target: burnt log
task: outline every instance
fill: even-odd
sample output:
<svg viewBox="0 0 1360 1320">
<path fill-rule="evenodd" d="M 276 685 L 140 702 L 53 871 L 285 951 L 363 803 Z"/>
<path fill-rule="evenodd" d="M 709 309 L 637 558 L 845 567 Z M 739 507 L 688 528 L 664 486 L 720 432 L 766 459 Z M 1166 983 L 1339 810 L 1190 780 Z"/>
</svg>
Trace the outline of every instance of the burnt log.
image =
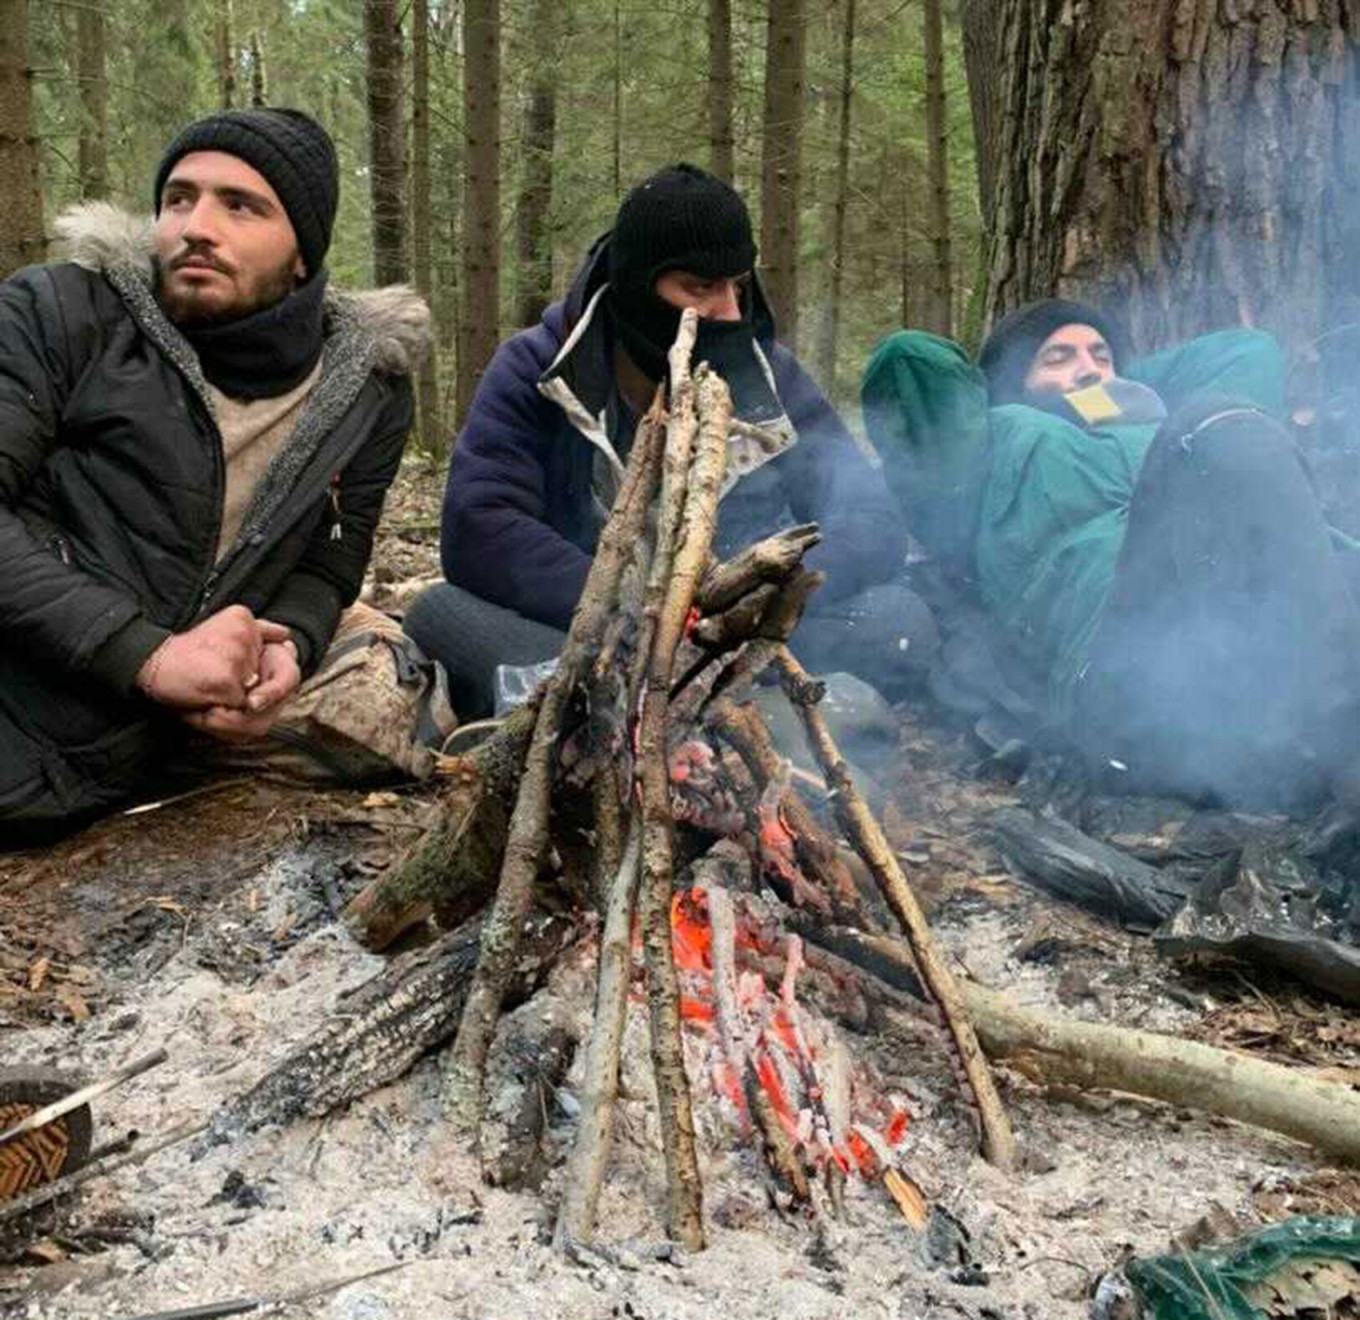
<svg viewBox="0 0 1360 1320">
<path fill-rule="evenodd" d="M 281 1125 L 303 1118 L 320 1118 L 405 1074 L 419 1058 L 454 1037 L 478 960 L 482 923 L 475 920 L 423 949 L 401 957 L 348 998 L 341 1013 L 242 1096 L 219 1111 L 213 1118 L 208 1139 L 214 1144 L 229 1141 L 271 1125 Z M 558 917 L 534 917 L 527 924 L 506 1000 L 514 1005 L 531 996 L 576 933 L 574 922 Z"/>
</svg>

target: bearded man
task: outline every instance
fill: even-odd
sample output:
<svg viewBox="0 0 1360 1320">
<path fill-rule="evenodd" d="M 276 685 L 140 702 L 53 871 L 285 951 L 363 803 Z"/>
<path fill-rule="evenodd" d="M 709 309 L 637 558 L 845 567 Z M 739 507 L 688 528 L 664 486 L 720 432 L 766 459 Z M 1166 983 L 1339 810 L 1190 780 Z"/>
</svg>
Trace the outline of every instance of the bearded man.
<svg viewBox="0 0 1360 1320">
<path fill-rule="evenodd" d="M 161 760 L 183 749 L 188 735 L 245 743 L 265 737 L 304 678 L 321 663 L 342 613 L 359 591 L 386 491 L 396 472 L 412 416 L 411 371 L 427 339 L 428 312 L 404 289 L 350 297 L 329 290 L 325 261 L 338 201 L 339 173 L 332 140 L 317 122 L 295 109 L 225 111 L 189 125 L 168 146 L 154 178 L 154 229 L 104 204 L 79 208 L 58 223 L 71 260 L 23 270 L 0 286 L 0 629 L 0 845 L 20 842 L 88 818 L 127 798 Z"/>
</svg>

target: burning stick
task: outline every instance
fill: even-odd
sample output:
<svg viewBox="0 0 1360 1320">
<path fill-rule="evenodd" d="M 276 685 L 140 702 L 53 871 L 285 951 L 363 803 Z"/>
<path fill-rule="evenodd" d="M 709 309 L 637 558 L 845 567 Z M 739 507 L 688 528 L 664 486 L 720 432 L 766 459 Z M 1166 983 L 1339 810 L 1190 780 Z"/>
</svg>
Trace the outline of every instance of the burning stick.
<svg viewBox="0 0 1360 1320">
<path fill-rule="evenodd" d="M 667 1169 L 669 1226 L 672 1236 L 694 1251 L 703 1248 L 702 1193 L 695 1146 L 691 1100 L 684 1066 L 678 991 L 671 946 L 672 830 L 666 727 L 672 669 L 716 529 L 717 506 L 726 462 L 730 399 L 723 381 L 706 374 L 698 384 L 698 409 L 692 401 L 695 389 L 687 367 L 697 318 L 685 314 L 680 338 L 671 352 L 672 434 L 668 439 L 667 475 L 681 478 L 673 484 L 663 482 L 662 518 L 654 570 L 663 563 L 667 523 L 684 500 L 677 542 L 666 573 L 666 590 L 647 664 L 647 683 L 639 732 L 639 754 L 643 794 L 643 880 L 638 903 L 647 970 L 652 1052 Z"/>
<path fill-rule="evenodd" d="M 905 931 L 924 982 L 941 1009 L 977 1102 L 982 1126 L 984 1153 L 990 1162 L 1007 1172 L 1016 1170 L 1019 1152 L 1009 1123 L 952 974 L 939 953 L 924 916 L 879 825 L 861 798 L 817 705 L 823 691 L 785 647 L 780 649 L 775 659 L 786 694 L 803 721 L 807 739 L 829 785 L 838 821 L 880 886 L 881 892 Z"/>
<path fill-rule="evenodd" d="M 466 1003 L 450 1063 L 447 1090 L 457 1124 L 474 1132 L 481 1110 L 485 1061 L 506 986 L 512 974 L 521 934 L 530 906 L 533 883 L 548 844 L 552 785 L 557 767 L 557 746 L 572 692 L 593 661 L 613 609 L 623 566 L 644 526 L 664 437 L 656 406 L 640 428 L 614 514 L 604 530 L 556 670 L 544 691 L 507 837 L 504 861 L 494 904 L 484 930 L 478 968 Z"/>
</svg>

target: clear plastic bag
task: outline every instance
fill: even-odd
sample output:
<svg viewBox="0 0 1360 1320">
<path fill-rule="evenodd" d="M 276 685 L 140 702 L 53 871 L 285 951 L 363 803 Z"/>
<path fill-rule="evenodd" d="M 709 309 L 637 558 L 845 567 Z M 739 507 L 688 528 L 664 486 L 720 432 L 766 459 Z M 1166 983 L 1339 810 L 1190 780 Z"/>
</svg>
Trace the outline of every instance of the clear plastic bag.
<svg viewBox="0 0 1360 1320">
<path fill-rule="evenodd" d="M 498 665 L 494 674 L 494 713 L 497 718 L 502 717 L 525 703 L 541 683 L 557 670 L 558 658 L 554 657 L 548 660 L 527 666 Z"/>
</svg>

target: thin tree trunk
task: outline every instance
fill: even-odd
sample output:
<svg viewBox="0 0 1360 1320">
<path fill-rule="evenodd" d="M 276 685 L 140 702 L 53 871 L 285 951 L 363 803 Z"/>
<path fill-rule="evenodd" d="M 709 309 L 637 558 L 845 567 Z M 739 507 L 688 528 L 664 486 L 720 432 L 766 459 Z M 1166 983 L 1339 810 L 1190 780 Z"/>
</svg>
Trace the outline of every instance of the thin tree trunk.
<svg viewBox="0 0 1360 1320">
<path fill-rule="evenodd" d="M 367 51 L 369 124 L 370 132 L 370 186 L 372 209 L 374 277 L 378 285 L 398 284 L 407 278 L 404 211 L 405 160 L 402 97 L 403 45 L 397 0 L 365 0 L 364 9 Z"/>
<path fill-rule="evenodd" d="M 960 10 L 967 81 L 974 132 L 974 150 L 980 206 L 985 225 L 991 213 L 995 170 L 994 152 L 997 135 L 996 122 L 999 74 L 998 63 L 999 53 L 992 0 L 961 0 Z"/>
<path fill-rule="evenodd" d="M 621 5 L 619 0 L 614 0 L 613 15 L 614 54 L 613 65 L 613 121 L 612 160 L 614 195 L 619 199 L 622 195 L 621 147 L 623 132 L 622 70 L 623 52 Z"/>
<path fill-rule="evenodd" d="M 1360 152 L 1360 15 L 1353 0 L 1266 0 L 1231 6 L 1208 0 L 993 0 L 988 17 L 996 32 L 998 104 L 992 127 L 995 177 L 989 218 L 988 318 L 1035 297 L 1064 294 L 1116 312 L 1127 322 L 1138 349 L 1146 351 L 1225 325 L 1248 324 L 1272 330 L 1302 364 L 1319 332 L 1360 305 Z"/>
<path fill-rule="evenodd" d="M 731 0 L 708 0 L 708 46 L 709 68 L 708 105 L 710 169 L 713 174 L 729 184 L 733 184 L 735 172 L 733 112 L 734 90 L 732 48 Z"/>
<path fill-rule="evenodd" d="M 106 15 L 102 9 L 89 5 L 76 10 L 77 68 L 82 115 L 78 152 L 78 161 L 81 195 L 85 200 L 102 199 L 108 195 L 107 125 L 108 88 L 106 70 Z"/>
<path fill-rule="evenodd" d="M 221 0 L 216 27 L 216 56 L 220 109 L 233 108 L 236 92 L 236 54 L 233 31 L 233 0 Z"/>
<path fill-rule="evenodd" d="M 0 194 L 6 201 L 0 221 L 0 278 L 23 266 L 42 261 L 46 254 L 38 143 L 33 130 L 31 102 L 31 73 L 28 56 L 28 0 L 0 0 Z"/>
<path fill-rule="evenodd" d="M 465 0 L 463 14 L 464 76 L 463 85 L 465 144 L 463 263 L 461 333 L 458 360 L 458 425 L 466 417 L 473 395 L 499 339 L 500 216 L 500 103 L 499 0 Z"/>
<path fill-rule="evenodd" d="M 522 138 L 521 184 L 516 213 L 517 275 L 516 322 L 523 327 L 536 324 L 552 295 L 552 237 L 548 227 L 552 201 L 556 116 L 557 68 L 541 53 L 537 54 L 524 111 Z M 535 0 L 530 26 L 542 51 L 554 52 L 562 7 L 558 0 Z"/>
<path fill-rule="evenodd" d="M 250 60 L 251 82 L 250 104 L 254 107 L 263 107 L 268 105 L 268 89 L 263 40 L 258 29 L 251 31 L 250 42 Z"/>
<path fill-rule="evenodd" d="M 844 280 L 845 234 L 849 197 L 851 126 L 853 98 L 853 73 L 856 0 L 844 0 L 844 9 L 835 188 L 830 249 L 830 271 L 826 313 L 818 361 L 818 374 L 824 390 L 834 398 L 836 391 L 836 364 Z"/>
<path fill-rule="evenodd" d="M 769 0 L 764 94 L 761 244 L 767 290 L 780 339 L 792 349 L 797 343 L 800 176 L 805 74 L 806 24 L 804 0 Z"/>
<path fill-rule="evenodd" d="M 924 58 L 926 78 L 927 167 L 930 199 L 928 211 L 930 228 L 931 256 L 930 310 L 926 328 L 947 337 L 952 333 L 952 268 L 947 125 L 941 0 L 922 0 Z"/>
<path fill-rule="evenodd" d="M 430 102 L 429 52 L 429 0 L 412 0 L 412 147 L 412 221 L 413 275 L 416 289 L 429 306 L 434 306 L 431 245 Z M 420 446 L 430 453 L 439 452 L 443 439 L 437 354 L 430 352 L 417 375 Z"/>
</svg>

